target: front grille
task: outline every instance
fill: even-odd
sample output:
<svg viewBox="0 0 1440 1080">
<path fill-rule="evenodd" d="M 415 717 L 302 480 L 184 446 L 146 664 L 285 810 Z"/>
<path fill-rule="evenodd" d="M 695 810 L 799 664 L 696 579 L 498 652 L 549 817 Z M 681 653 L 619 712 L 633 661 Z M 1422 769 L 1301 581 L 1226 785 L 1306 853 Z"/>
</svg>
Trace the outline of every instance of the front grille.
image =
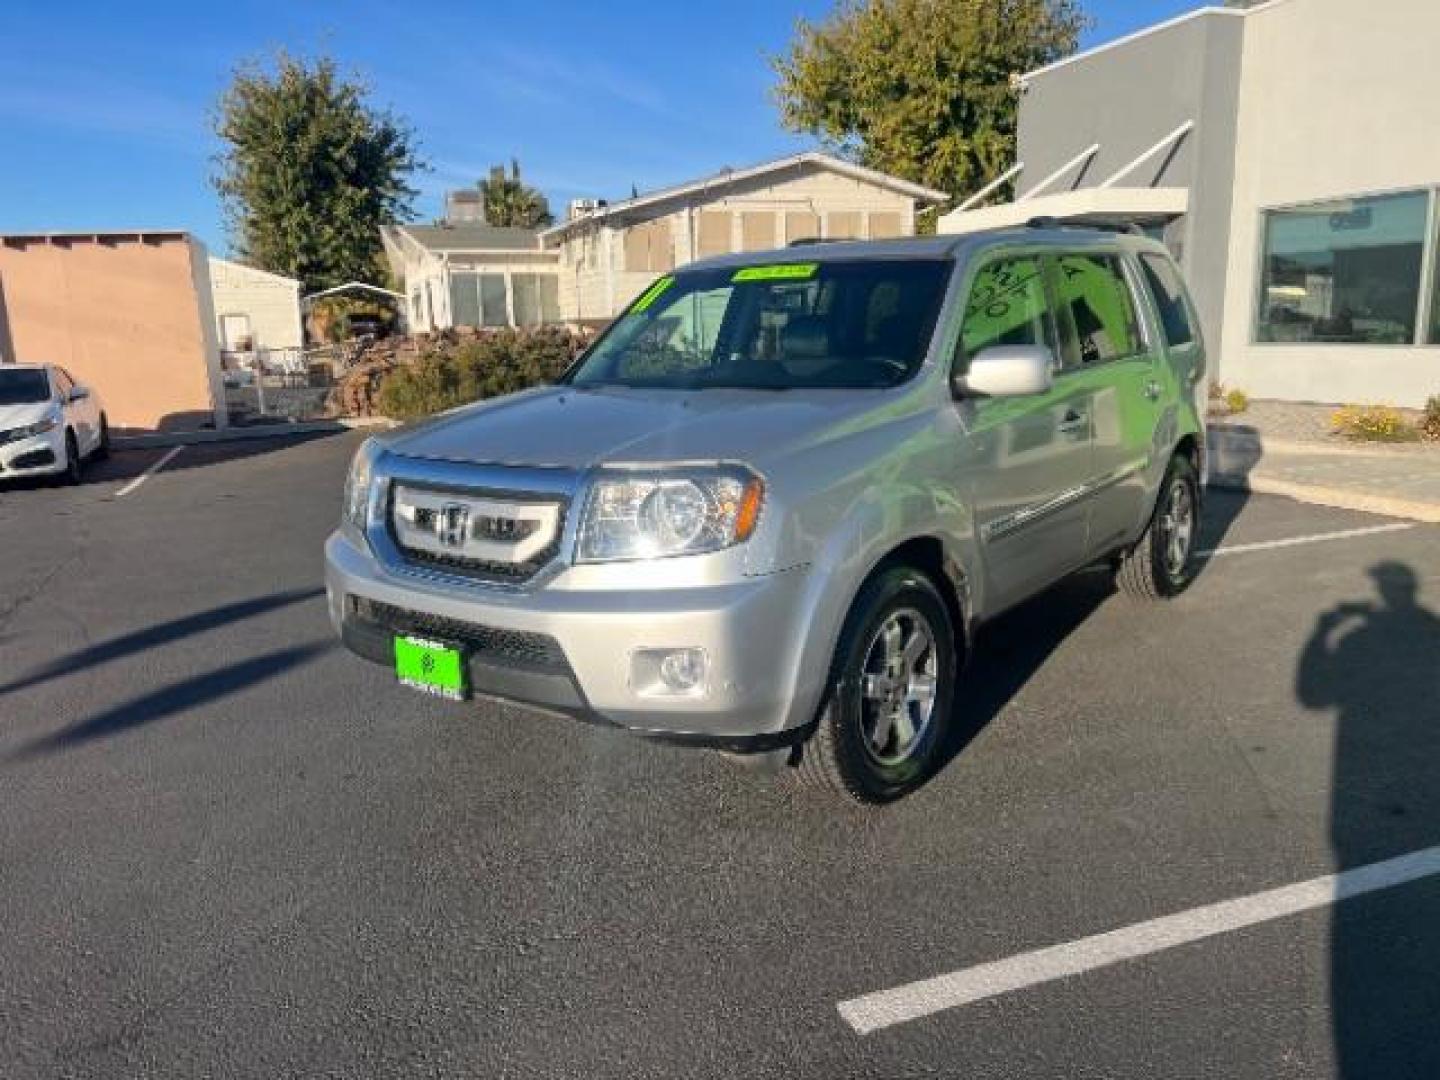
<svg viewBox="0 0 1440 1080">
<path fill-rule="evenodd" d="M 477 491 L 427 487 L 402 480 L 391 488 L 386 514 L 388 531 L 399 555 L 407 564 L 496 584 L 521 584 L 529 580 L 557 558 L 563 538 L 567 505 L 564 498 L 543 497 L 528 493 Z M 397 519 L 399 493 L 402 488 L 408 498 L 445 502 L 448 498 L 476 509 L 475 515 L 466 518 L 465 532 L 459 546 L 471 546 L 471 553 L 441 550 L 432 533 L 437 523 L 437 508 L 417 505 L 407 511 L 413 518 L 408 524 Z M 539 513 L 545 518 L 543 527 L 537 521 L 487 516 L 484 508 L 509 505 L 512 513 Z M 524 543 L 543 528 L 549 530 L 549 539 L 541 549 L 530 551 L 535 542 Z M 490 558 L 485 555 L 505 554 L 510 546 L 527 555 L 525 559 Z"/>
<path fill-rule="evenodd" d="M 548 635 L 486 626 L 446 617 L 410 611 L 382 602 L 358 596 L 351 596 L 351 611 L 356 618 L 378 626 L 396 635 L 413 635 L 461 646 L 476 659 L 492 664 L 540 672 L 570 674 L 570 667 L 557 641 Z"/>
</svg>

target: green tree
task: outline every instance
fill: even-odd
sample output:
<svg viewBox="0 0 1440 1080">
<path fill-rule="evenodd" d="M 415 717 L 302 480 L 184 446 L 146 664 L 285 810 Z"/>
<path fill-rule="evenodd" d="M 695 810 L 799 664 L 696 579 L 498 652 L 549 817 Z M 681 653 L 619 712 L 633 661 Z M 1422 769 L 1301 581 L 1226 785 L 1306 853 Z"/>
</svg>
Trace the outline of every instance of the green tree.
<svg viewBox="0 0 1440 1080">
<path fill-rule="evenodd" d="M 391 113 L 371 105 L 366 84 L 341 74 L 332 60 L 323 57 L 310 63 L 280 51 L 270 67 L 251 61 L 236 69 L 215 115 L 215 130 L 225 144 L 213 182 L 222 199 L 233 246 L 239 258 L 262 269 L 300 279 L 308 291 L 356 280 L 375 283 L 382 272 L 381 227 L 410 217 L 415 191 L 407 181 L 422 168 L 410 129 Z"/>
<path fill-rule="evenodd" d="M 477 186 L 481 193 L 485 220 L 490 226 L 535 229 L 552 225 L 554 220 L 545 195 L 522 181 L 519 161 L 512 159 L 508 175 L 503 165 L 493 165 L 487 178 L 481 180 Z"/>
<path fill-rule="evenodd" d="M 867 166 L 962 197 L 1002 173 L 1014 160 L 1017 94 L 1012 77 L 1071 54 L 1087 21 L 1075 0 L 842 0 L 834 15 L 816 24 L 800 18 L 788 54 L 771 59 L 778 78 L 774 93 L 785 128 L 818 138 L 830 148 Z"/>
</svg>

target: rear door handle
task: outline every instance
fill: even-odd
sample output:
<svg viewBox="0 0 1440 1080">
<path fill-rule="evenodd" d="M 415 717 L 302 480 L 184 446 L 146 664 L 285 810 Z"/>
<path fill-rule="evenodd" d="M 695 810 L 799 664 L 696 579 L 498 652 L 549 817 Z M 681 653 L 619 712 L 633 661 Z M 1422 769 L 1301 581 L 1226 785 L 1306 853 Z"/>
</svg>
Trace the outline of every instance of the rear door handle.
<svg viewBox="0 0 1440 1080">
<path fill-rule="evenodd" d="M 1071 408 L 1065 413 L 1057 427 L 1058 432 L 1067 433 L 1083 430 L 1087 424 L 1087 416 Z"/>
<path fill-rule="evenodd" d="M 1163 389 L 1159 381 L 1152 379 L 1146 382 L 1143 388 L 1143 392 L 1146 398 L 1153 401 L 1158 399 L 1161 395 Z"/>
</svg>

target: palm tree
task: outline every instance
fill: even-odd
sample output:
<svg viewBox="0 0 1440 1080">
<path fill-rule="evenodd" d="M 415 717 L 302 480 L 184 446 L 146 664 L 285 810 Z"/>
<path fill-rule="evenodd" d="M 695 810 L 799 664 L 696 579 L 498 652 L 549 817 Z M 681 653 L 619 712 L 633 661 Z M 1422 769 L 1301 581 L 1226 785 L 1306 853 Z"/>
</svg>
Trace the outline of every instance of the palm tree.
<svg viewBox="0 0 1440 1080">
<path fill-rule="evenodd" d="M 512 159 L 508 175 L 503 165 L 492 166 L 488 177 L 477 184 L 482 196 L 485 220 L 489 225 L 499 227 L 542 228 L 552 224 L 554 220 L 545 197 L 542 193 L 522 181 L 518 160 Z"/>
</svg>

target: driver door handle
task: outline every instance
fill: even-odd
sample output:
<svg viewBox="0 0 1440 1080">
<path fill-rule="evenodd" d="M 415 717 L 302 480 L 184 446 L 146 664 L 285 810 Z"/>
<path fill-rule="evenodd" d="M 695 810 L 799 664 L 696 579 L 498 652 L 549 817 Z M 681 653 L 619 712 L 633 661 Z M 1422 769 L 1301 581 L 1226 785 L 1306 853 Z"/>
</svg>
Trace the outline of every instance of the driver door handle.
<svg viewBox="0 0 1440 1080">
<path fill-rule="evenodd" d="M 1065 434 L 1082 430 L 1087 426 L 1087 416 L 1074 409 L 1068 409 L 1057 426 L 1057 431 Z"/>
</svg>

